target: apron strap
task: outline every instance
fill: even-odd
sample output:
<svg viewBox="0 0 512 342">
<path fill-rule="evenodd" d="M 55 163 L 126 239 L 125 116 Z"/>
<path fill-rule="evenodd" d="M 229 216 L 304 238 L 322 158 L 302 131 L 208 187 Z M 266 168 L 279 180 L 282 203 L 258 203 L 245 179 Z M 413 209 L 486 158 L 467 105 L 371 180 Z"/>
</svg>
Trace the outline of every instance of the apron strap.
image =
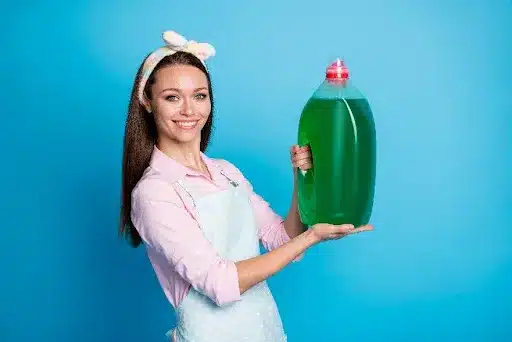
<svg viewBox="0 0 512 342">
<path fill-rule="evenodd" d="M 220 172 L 229 182 L 233 187 L 238 187 L 239 185 L 239 183 L 232 179 L 228 176 L 227 175 L 221 167 L 221 166 L 216 163 L 213 164 L 218 168 Z"/>
<path fill-rule="evenodd" d="M 196 205 L 196 203 L 194 197 L 187 189 L 184 185 L 183 186 L 182 180 L 178 180 L 176 183 L 180 186 L 182 190 L 186 192 L 191 199 L 193 203 L 194 208 Z"/>
<path fill-rule="evenodd" d="M 226 177 L 230 184 L 234 187 L 238 187 L 239 185 L 239 183 L 227 176 L 222 169 L 220 171 L 223 176 Z"/>
</svg>

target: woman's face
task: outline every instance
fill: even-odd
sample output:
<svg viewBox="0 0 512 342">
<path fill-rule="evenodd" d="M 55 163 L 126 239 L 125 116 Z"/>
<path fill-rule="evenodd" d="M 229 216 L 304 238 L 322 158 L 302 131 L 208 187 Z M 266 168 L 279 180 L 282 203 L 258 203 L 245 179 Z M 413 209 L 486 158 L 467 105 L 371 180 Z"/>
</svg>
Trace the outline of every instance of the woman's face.
<svg viewBox="0 0 512 342">
<path fill-rule="evenodd" d="M 207 77 L 201 70 L 195 67 L 187 65 L 175 65 L 161 68 L 155 76 L 155 82 L 152 86 L 152 99 L 150 103 L 155 120 L 159 138 L 159 140 L 166 139 L 178 144 L 199 143 L 201 138 L 200 133 L 206 122 L 211 112 L 211 104 L 209 96 Z"/>
</svg>

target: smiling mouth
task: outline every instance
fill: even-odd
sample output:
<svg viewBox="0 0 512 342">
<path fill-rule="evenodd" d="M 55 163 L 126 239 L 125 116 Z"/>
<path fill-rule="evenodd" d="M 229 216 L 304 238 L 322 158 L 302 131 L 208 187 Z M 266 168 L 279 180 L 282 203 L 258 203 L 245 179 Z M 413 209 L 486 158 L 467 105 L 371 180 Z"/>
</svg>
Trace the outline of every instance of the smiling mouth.
<svg viewBox="0 0 512 342">
<path fill-rule="evenodd" d="M 174 122 L 179 128 L 188 130 L 196 127 L 198 123 L 198 120 L 182 120 L 178 121 L 174 121 Z"/>
</svg>

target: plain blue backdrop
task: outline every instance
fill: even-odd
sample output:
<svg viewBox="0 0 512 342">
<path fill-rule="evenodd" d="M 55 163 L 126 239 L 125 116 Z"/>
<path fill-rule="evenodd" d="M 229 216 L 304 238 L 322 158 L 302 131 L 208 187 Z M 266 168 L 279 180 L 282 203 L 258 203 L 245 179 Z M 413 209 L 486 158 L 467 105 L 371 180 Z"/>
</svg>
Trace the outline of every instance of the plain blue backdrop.
<svg viewBox="0 0 512 342">
<path fill-rule="evenodd" d="M 302 262 L 291 265 L 269 281 L 291 342 L 320 341 L 496 341 L 512 341 L 512 227 L 512 169 L 512 5 L 510 1 L 287 1 L 150 1 L 78 1 L 16 1 L 4 6 L 0 23 L 2 74 L 2 209 L 1 222 L 0 341 L 5 342 L 37 341 L 114 342 L 162 341 L 164 333 L 174 324 L 174 314 L 159 287 L 142 248 L 134 250 L 117 237 L 122 143 L 127 105 L 135 72 L 145 55 L 162 44 L 161 32 L 171 28 L 191 39 L 210 42 L 218 51 L 210 63 L 216 99 L 216 128 L 209 154 L 233 161 L 280 215 L 287 213 L 292 187 L 289 147 L 295 143 L 298 120 L 303 105 L 323 79 L 325 67 L 337 57 L 344 57 L 356 86 L 368 97 L 374 112 L 378 135 L 377 183 L 373 221 L 376 231 L 313 247 Z"/>
</svg>

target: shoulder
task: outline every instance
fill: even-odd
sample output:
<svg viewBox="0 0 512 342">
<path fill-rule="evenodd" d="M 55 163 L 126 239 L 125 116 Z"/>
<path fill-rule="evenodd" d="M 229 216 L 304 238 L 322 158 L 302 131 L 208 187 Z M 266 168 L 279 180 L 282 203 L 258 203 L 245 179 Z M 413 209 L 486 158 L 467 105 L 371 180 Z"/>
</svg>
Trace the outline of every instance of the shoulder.
<svg viewBox="0 0 512 342">
<path fill-rule="evenodd" d="M 241 170 L 236 166 L 232 163 L 225 159 L 213 159 L 213 160 L 221 169 L 226 175 L 227 176 L 235 181 L 245 184 L 252 191 L 252 187 L 250 183 L 246 178 Z"/>
<path fill-rule="evenodd" d="M 241 176 L 243 176 L 243 174 L 239 168 L 237 167 L 232 163 L 225 159 L 212 159 L 223 171 L 224 172 L 230 174 L 237 174 Z"/>
<path fill-rule="evenodd" d="M 168 202 L 180 206 L 182 201 L 176 189 L 175 184 L 167 180 L 159 173 L 149 167 L 145 172 L 134 188 L 131 195 L 133 204 L 138 204 L 154 202 Z"/>
</svg>

